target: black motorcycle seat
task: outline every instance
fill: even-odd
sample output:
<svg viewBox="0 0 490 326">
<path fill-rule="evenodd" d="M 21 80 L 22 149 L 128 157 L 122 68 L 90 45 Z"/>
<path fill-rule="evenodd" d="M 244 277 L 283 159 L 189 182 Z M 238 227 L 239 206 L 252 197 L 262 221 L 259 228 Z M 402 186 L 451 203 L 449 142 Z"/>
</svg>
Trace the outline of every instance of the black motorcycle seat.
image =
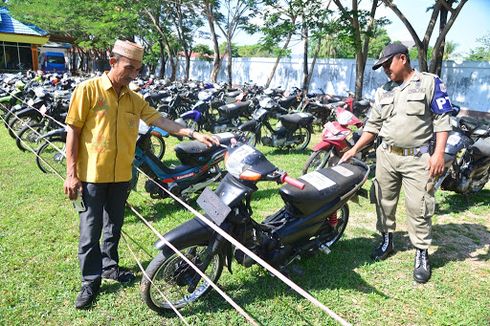
<svg viewBox="0 0 490 326">
<path fill-rule="evenodd" d="M 241 94 L 241 91 L 239 90 L 235 90 L 237 91 L 231 91 L 226 93 L 225 96 L 228 97 L 236 97 Z"/>
<path fill-rule="evenodd" d="M 475 118 L 467 116 L 464 116 L 460 118 L 459 122 L 460 126 L 465 128 L 467 131 L 471 133 L 474 129 L 478 128 L 482 123 L 481 121 Z"/>
<path fill-rule="evenodd" d="M 322 207 L 340 200 L 341 197 L 353 189 L 355 185 L 361 183 L 367 171 L 361 166 L 350 164 L 342 164 L 335 167 L 322 169 L 311 172 L 299 178 L 299 181 L 305 184 L 305 188 L 301 190 L 290 185 L 285 185 L 279 190 L 280 194 L 288 209 L 294 216 L 306 216 L 322 209 Z"/>
<path fill-rule="evenodd" d="M 213 154 L 222 149 L 221 147 L 216 146 L 208 147 L 204 144 L 198 141 L 189 141 L 187 142 L 182 142 L 175 146 L 174 150 L 178 159 L 184 164 L 194 166 L 199 165 L 205 163 L 210 159 Z"/>
<path fill-rule="evenodd" d="M 278 103 L 281 107 L 286 109 L 290 107 L 297 102 L 297 100 L 296 96 L 290 96 L 283 99 L 278 100 Z"/>
<path fill-rule="evenodd" d="M 295 113 L 283 115 L 279 117 L 279 119 L 284 127 L 291 129 L 297 128 L 299 126 L 304 126 L 308 125 L 312 123 L 314 119 L 314 117 L 312 114 L 308 113 L 300 112 L 302 113 Z"/>
<path fill-rule="evenodd" d="M 170 95 L 168 92 L 164 92 L 162 93 L 152 94 L 147 96 L 146 99 L 149 103 L 154 105 L 157 104 L 162 99 L 169 96 Z"/>
<path fill-rule="evenodd" d="M 476 141 L 473 145 L 472 148 L 475 154 L 475 156 L 479 157 L 483 156 L 484 157 L 490 157 L 490 137 L 484 137 L 486 138 L 481 138 Z"/>
<path fill-rule="evenodd" d="M 218 107 L 218 111 L 224 116 L 229 117 L 236 117 L 240 115 L 241 113 L 246 112 L 250 105 L 250 101 L 244 101 L 246 102 L 241 102 L 229 104 Z"/>
</svg>

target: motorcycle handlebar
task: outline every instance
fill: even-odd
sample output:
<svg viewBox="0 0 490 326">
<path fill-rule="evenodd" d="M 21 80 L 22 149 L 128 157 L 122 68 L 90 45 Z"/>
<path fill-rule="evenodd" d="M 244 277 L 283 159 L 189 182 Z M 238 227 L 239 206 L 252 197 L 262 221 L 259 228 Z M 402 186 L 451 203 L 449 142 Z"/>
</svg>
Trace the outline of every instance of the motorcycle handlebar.
<svg viewBox="0 0 490 326">
<path fill-rule="evenodd" d="M 289 177 L 286 172 L 285 174 L 281 176 L 281 180 L 280 178 L 281 183 L 286 183 L 299 189 L 302 190 L 305 188 L 305 184 L 298 180 L 294 178 Z"/>
</svg>

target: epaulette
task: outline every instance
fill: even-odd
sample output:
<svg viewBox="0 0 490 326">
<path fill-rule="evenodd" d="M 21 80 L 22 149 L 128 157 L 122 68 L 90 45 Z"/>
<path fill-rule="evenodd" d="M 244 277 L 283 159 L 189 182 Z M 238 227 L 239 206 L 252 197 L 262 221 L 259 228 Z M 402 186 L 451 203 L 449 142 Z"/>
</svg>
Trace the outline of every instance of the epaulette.
<svg viewBox="0 0 490 326">
<path fill-rule="evenodd" d="M 421 72 L 422 74 L 427 76 L 431 76 L 435 78 L 439 78 L 439 76 L 435 74 L 427 72 Z"/>
</svg>

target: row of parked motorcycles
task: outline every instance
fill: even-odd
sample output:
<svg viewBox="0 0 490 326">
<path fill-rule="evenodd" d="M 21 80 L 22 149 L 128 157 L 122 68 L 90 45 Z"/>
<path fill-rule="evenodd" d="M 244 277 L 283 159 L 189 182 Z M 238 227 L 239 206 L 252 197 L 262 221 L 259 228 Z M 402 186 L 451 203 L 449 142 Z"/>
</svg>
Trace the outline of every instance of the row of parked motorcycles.
<svg viewBox="0 0 490 326">
<path fill-rule="evenodd" d="M 369 114 L 370 102 L 318 94 L 302 95 L 297 88 L 288 93 L 279 89 L 266 90 L 255 85 L 244 85 L 237 89 L 206 83 L 165 83 L 157 80 L 137 81 L 135 89 L 164 115 L 184 125 L 214 133 L 222 145 L 209 148 L 196 141 L 180 142 L 174 149 L 180 163 L 176 167 L 164 161 L 166 131 L 141 124 L 134 160 L 132 186 L 136 188 L 141 172 L 149 176 L 144 187 L 152 198 L 169 198 L 168 192 L 185 199 L 196 193 L 201 193 L 197 201 L 207 219 L 225 231 L 254 253 L 282 272 L 296 259 L 320 251 L 327 252 L 341 238 L 349 219 L 348 201 L 359 194 L 375 162 L 375 143 L 365 147 L 351 163 L 336 164 L 343 153 L 354 145 Z M 35 81 L 14 75 L 3 76 L 3 93 L 0 99 L 3 120 L 20 147 L 37 147 L 37 159 L 42 156 L 52 164 L 61 166 L 64 174 L 64 144 L 67 134 L 54 121 L 64 121 L 71 91 L 80 80 L 68 77 L 54 84 L 47 78 Z M 446 148 L 446 170 L 437 182 L 436 187 L 465 194 L 482 190 L 488 180 L 490 165 L 490 124 L 466 117 L 453 116 L 452 121 L 454 129 L 450 134 Z M 149 307 L 158 312 L 165 312 L 173 307 L 181 308 L 197 300 L 211 289 L 210 285 L 184 260 L 161 240 L 154 243 L 159 252 L 145 269 L 148 277 L 141 280 L 142 297 Z M 235 247 L 197 217 L 167 232 L 164 237 L 214 282 L 218 281 L 225 265 L 231 272 L 233 260 L 248 268 L 256 262 L 240 249 Z M 269 161 L 256 145 L 293 149 L 306 149 L 316 124 L 324 125 L 321 137 L 303 167 L 303 175 L 296 180 Z M 285 205 L 261 221 L 252 211 L 251 202 L 260 182 L 266 181 L 284 184 L 278 191 Z M 42 146 L 53 150 L 47 154 L 39 151 Z M 58 141 L 55 151 L 51 142 Z M 52 166 L 44 167 L 48 173 Z"/>
</svg>

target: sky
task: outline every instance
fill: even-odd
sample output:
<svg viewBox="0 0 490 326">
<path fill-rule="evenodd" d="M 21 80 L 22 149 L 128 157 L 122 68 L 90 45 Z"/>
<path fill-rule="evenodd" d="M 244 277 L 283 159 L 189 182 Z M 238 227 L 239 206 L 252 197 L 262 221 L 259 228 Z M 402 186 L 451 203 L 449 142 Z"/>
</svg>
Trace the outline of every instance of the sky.
<svg viewBox="0 0 490 326">
<path fill-rule="evenodd" d="M 490 0 L 469 0 L 463 7 L 446 37 L 446 41 L 450 41 L 458 43 L 455 52 L 461 55 L 465 55 L 473 48 L 480 46 L 476 39 L 490 33 Z M 422 39 L 428 24 L 431 12 L 426 12 L 426 8 L 433 4 L 435 0 L 394 0 L 399 9 L 406 17 L 416 31 L 420 39 Z M 383 16 L 387 17 L 392 23 L 385 27 L 390 37 L 393 41 L 411 41 L 412 37 L 405 26 L 389 7 L 382 5 L 377 9 L 376 18 Z M 233 42 L 239 45 L 254 44 L 258 42 L 260 35 L 249 35 L 244 32 L 239 32 Z M 302 45 L 300 41 L 292 41 L 293 46 L 292 50 L 293 54 L 301 54 L 303 50 Z M 435 28 L 430 41 L 430 46 L 435 43 L 438 33 L 438 23 Z M 361 2 L 361 6 L 370 6 L 370 1 L 365 0 Z"/>
</svg>

